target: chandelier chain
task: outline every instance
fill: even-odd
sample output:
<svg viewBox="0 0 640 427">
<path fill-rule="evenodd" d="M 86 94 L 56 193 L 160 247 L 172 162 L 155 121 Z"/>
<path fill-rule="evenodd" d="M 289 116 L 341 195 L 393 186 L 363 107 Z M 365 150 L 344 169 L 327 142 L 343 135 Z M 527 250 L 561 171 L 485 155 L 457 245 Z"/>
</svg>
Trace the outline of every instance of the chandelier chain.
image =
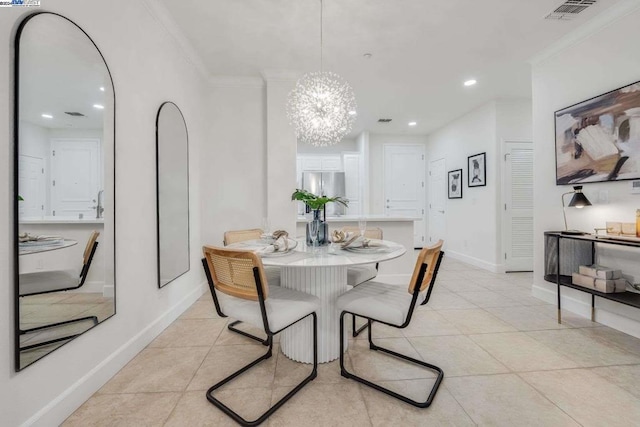
<svg viewBox="0 0 640 427">
<path fill-rule="evenodd" d="M 350 132 L 356 119 L 356 103 L 353 90 L 347 82 L 335 73 L 323 71 L 323 0 L 320 0 L 320 71 L 307 73 L 299 79 L 288 97 L 287 108 L 287 116 L 291 124 L 295 129 L 297 140 L 316 146 L 326 146 L 338 143 Z"/>
<path fill-rule="evenodd" d="M 323 0 L 320 0 L 320 48 L 321 46 L 320 53 L 320 70 L 322 73 L 323 69 Z"/>
</svg>

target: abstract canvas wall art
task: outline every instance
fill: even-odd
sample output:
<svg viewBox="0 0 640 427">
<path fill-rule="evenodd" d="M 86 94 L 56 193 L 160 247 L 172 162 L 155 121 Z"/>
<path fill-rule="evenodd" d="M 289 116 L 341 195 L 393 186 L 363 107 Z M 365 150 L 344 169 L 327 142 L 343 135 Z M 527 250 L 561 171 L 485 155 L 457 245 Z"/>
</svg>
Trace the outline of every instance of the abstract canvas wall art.
<svg viewBox="0 0 640 427">
<path fill-rule="evenodd" d="M 555 112 L 556 166 L 556 185 L 568 185 L 578 183 L 612 181 L 634 179 L 640 178 L 640 81 L 579 103 Z"/>
</svg>

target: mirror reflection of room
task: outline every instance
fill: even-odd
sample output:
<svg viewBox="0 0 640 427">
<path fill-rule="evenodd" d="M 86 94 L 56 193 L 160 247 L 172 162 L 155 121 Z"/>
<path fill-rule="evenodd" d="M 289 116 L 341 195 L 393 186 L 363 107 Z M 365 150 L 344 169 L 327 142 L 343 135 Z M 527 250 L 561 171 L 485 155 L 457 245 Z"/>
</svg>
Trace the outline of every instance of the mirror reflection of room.
<svg viewBox="0 0 640 427">
<path fill-rule="evenodd" d="M 19 104 L 17 162 L 18 206 L 18 266 L 19 330 L 18 367 L 24 368 L 115 313 L 113 258 L 114 212 L 113 205 L 113 92 L 110 76 L 102 57 L 90 39 L 70 21 L 56 15 L 40 14 L 27 21 L 19 36 Z"/>
</svg>

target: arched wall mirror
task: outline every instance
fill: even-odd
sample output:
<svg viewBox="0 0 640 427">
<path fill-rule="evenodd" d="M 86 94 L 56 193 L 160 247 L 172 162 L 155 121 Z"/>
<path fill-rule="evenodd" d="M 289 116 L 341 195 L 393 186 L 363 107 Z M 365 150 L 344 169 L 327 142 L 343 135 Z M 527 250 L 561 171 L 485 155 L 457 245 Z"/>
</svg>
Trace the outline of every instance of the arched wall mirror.
<svg viewBox="0 0 640 427">
<path fill-rule="evenodd" d="M 102 55 L 90 37 L 73 22 L 57 14 L 44 12 L 31 15 L 20 24 L 15 41 L 14 180 L 15 285 L 15 369 L 19 371 L 115 314 L 115 137 L 115 97 L 110 73 Z"/>
<path fill-rule="evenodd" d="M 190 267 L 189 224 L 189 182 L 188 153 L 188 137 L 186 124 L 180 109 L 173 102 L 165 102 L 160 106 L 156 121 L 157 198 L 158 270 L 158 286 L 162 287 L 188 271 Z"/>
</svg>

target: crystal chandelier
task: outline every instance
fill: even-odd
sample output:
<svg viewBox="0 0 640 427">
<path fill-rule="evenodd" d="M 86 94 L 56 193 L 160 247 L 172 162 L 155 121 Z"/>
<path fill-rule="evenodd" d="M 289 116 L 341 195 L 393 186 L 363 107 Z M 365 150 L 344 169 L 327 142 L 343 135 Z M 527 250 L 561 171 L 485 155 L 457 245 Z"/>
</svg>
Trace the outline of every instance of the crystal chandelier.
<svg viewBox="0 0 640 427">
<path fill-rule="evenodd" d="M 354 94 L 350 85 L 335 73 L 323 71 L 322 62 L 322 21 L 323 17 L 322 8 L 322 0 L 320 0 L 321 7 L 320 20 L 320 55 L 321 71 L 308 73 L 298 80 L 295 87 L 289 94 L 287 106 L 287 115 L 291 124 L 295 129 L 297 139 L 306 143 L 316 146 L 324 146 L 336 144 L 351 131 L 356 118 L 356 104 Z"/>
</svg>

